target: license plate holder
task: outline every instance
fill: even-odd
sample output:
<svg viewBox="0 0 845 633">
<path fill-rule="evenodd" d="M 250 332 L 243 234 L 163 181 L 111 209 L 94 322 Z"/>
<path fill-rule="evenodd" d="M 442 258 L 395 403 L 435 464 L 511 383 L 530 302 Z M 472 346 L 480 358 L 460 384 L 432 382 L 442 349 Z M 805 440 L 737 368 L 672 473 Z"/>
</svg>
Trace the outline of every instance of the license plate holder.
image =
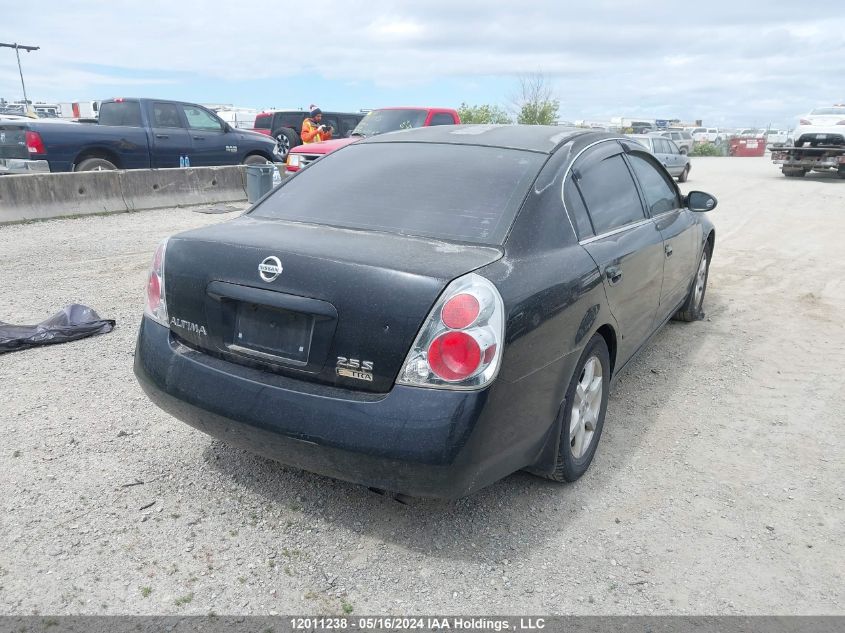
<svg viewBox="0 0 845 633">
<path fill-rule="evenodd" d="M 243 302 L 239 302 L 237 308 L 233 341 L 228 347 L 233 351 L 267 360 L 305 366 L 308 362 L 314 325 L 314 316 L 288 310 Z"/>
</svg>

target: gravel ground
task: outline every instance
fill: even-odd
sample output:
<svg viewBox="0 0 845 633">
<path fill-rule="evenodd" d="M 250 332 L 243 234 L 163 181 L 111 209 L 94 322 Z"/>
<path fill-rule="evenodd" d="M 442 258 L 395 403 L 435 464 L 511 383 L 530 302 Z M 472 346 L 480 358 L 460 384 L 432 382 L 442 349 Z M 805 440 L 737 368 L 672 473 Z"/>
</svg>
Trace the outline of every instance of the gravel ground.
<svg viewBox="0 0 845 633">
<path fill-rule="evenodd" d="M 384 613 L 765 614 L 845 614 L 845 504 L 842 432 L 845 364 L 845 254 L 845 181 L 822 178 L 786 179 L 765 159 L 696 159 L 688 189 L 700 188 L 718 195 L 716 250 L 706 302 L 707 320 L 692 324 L 669 323 L 625 373 L 612 394 L 602 443 L 591 471 L 576 484 L 561 486 L 520 473 L 456 503 L 412 500 L 407 506 L 355 486 L 281 466 L 219 443 L 164 414 L 147 401 L 133 378 L 131 366 L 145 274 L 154 245 L 167 234 L 228 218 L 178 209 L 0 227 L 1 321 L 35 323 L 69 302 L 85 303 L 119 322 L 114 333 L 69 344 L 0 355 L 0 612 L 7 614 L 254 614 L 324 612 Z"/>
</svg>

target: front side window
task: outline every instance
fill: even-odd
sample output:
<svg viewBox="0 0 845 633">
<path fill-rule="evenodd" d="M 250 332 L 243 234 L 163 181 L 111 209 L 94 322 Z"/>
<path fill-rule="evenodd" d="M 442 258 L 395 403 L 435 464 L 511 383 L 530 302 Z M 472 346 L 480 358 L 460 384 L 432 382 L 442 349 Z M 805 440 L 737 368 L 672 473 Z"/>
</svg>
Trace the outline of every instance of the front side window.
<svg viewBox="0 0 845 633">
<path fill-rule="evenodd" d="M 321 122 L 321 124 L 326 125 L 326 127 L 330 127 L 335 135 L 340 134 L 339 127 L 339 122 L 337 116 L 327 115 L 323 115 Z"/>
<path fill-rule="evenodd" d="M 681 207 L 674 185 L 669 182 L 664 174 L 649 160 L 636 154 L 629 154 L 631 165 L 643 191 L 650 214 L 654 216 Z"/>
<path fill-rule="evenodd" d="M 576 174 L 576 182 L 584 200 L 596 234 L 599 235 L 634 222 L 644 219 L 642 204 L 632 176 L 621 154 L 615 154 L 596 163 L 590 164 Z"/>
<path fill-rule="evenodd" d="M 360 119 L 359 117 L 341 117 L 341 134 L 344 136 L 348 136 L 358 123 Z"/>
<path fill-rule="evenodd" d="M 195 106 L 181 106 L 187 119 L 189 128 L 196 130 L 215 131 L 223 131 L 220 121 L 208 112 Z"/>
</svg>

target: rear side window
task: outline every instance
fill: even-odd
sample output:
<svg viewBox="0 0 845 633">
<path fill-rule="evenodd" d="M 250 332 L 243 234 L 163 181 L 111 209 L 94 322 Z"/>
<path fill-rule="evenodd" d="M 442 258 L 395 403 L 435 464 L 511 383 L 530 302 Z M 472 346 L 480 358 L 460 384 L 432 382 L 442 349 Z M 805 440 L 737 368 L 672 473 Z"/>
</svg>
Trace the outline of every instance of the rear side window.
<svg viewBox="0 0 845 633">
<path fill-rule="evenodd" d="M 363 143 L 350 145 L 321 159 L 285 182 L 268 198 L 253 210 L 251 215 L 283 220 L 486 244 L 502 245 L 531 184 L 547 156 L 532 152 L 481 146 L 423 143 Z"/>
<path fill-rule="evenodd" d="M 254 129 L 270 129 L 272 121 L 272 114 L 263 114 L 257 116 L 254 123 Z"/>
<path fill-rule="evenodd" d="M 183 127 L 179 113 L 178 108 L 175 104 L 167 103 L 154 103 L 152 109 L 153 127 L 160 128 L 179 128 Z"/>
<path fill-rule="evenodd" d="M 429 124 L 430 126 L 447 125 L 454 125 L 455 123 L 454 119 L 452 115 L 448 113 L 437 113 L 433 115 L 431 120 Z"/>
<path fill-rule="evenodd" d="M 570 174 L 565 181 L 564 190 L 564 203 L 568 214 L 574 225 L 579 240 L 583 240 L 594 235 L 593 228 L 587 210 L 580 193 L 573 181 Z"/>
<path fill-rule="evenodd" d="M 576 181 L 585 203 L 597 236 L 601 234 L 640 220 L 644 219 L 642 204 L 632 176 L 621 154 L 616 154 L 590 165 L 577 174 Z"/>
<path fill-rule="evenodd" d="M 100 125 L 113 126 L 125 126 L 142 127 L 140 103 L 136 101 L 122 101 L 120 102 L 108 102 L 101 105 L 98 121 Z"/>
<path fill-rule="evenodd" d="M 277 129 L 281 127 L 292 128 L 298 131 L 301 129 L 305 116 L 304 114 L 296 112 L 281 112 L 276 114 L 273 123 L 273 130 Z"/>
<path fill-rule="evenodd" d="M 664 174 L 649 160 L 635 154 L 629 154 L 630 161 L 635 174 L 641 186 L 650 214 L 654 216 L 680 207 L 677 193 L 674 185 L 669 182 Z"/>
</svg>

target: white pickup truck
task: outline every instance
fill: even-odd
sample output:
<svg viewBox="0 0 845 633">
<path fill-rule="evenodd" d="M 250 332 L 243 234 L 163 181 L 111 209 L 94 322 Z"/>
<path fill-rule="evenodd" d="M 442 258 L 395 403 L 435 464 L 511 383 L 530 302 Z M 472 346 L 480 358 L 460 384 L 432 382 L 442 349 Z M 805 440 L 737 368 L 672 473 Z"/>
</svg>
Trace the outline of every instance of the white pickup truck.
<svg viewBox="0 0 845 633">
<path fill-rule="evenodd" d="M 710 143 L 721 144 L 724 138 L 724 136 L 718 128 L 711 128 L 699 127 L 693 129 L 691 133 L 693 138 L 694 143 Z"/>
</svg>

